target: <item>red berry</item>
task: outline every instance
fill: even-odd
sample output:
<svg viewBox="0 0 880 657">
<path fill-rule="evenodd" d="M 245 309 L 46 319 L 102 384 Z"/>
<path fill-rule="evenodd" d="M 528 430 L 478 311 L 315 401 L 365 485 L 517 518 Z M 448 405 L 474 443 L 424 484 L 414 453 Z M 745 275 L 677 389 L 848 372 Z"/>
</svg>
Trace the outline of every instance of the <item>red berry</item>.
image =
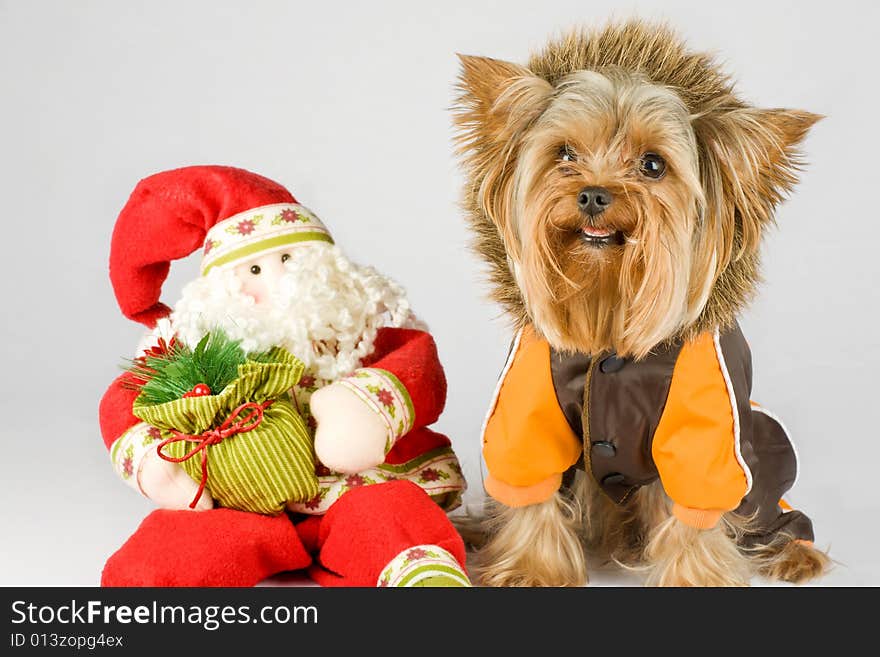
<svg viewBox="0 0 880 657">
<path fill-rule="evenodd" d="M 194 386 L 192 390 L 188 392 L 183 395 L 184 398 L 197 397 L 204 396 L 208 396 L 212 394 L 212 392 L 209 386 L 203 383 L 199 383 Z"/>
</svg>

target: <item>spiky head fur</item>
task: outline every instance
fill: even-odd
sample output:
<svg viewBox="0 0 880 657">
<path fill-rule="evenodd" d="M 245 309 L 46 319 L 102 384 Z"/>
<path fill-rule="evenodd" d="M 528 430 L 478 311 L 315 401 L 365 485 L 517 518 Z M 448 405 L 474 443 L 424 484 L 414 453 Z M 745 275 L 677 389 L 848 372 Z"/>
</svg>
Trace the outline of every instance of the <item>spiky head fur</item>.
<svg viewBox="0 0 880 657">
<path fill-rule="evenodd" d="M 550 43 L 524 66 L 483 57 L 463 56 L 455 118 L 467 182 L 464 201 L 479 254 L 489 263 L 494 295 L 519 325 L 529 320 L 556 348 L 591 353 L 613 350 L 624 356 L 642 357 L 661 342 L 712 328 L 729 326 L 752 295 L 758 280 L 759 247 L 764 230 L 773 222 L 774 209 L 795 183 L 800 163 L 797 147 L 819 116 L 802 111 L 752 108 L 736 95 L 732 83 L 707 55 L 688 51 L 681 39 L 664 26 L 633 21 L 593 31 L 577 31 Z M 612 192 L 615 202 L 597 217 L 585 217 L 575 199 L 584 186 L 601 186 Z M 667 165 L 665 175 L 656 181 L 639 174 L 639 166 L 647 152 L 660 154 Z M 620 242 L 601 249 L 583 238 L 585 225 L 621 236 Z"/>
</svg>

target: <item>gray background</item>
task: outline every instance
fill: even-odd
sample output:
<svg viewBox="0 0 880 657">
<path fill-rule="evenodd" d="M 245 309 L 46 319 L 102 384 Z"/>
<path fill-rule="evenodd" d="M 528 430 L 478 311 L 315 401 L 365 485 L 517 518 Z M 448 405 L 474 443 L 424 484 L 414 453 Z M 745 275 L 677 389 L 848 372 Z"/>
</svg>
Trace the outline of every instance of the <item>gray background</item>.
<svg viewBox="0 0 880 657">
<path fill-rule="evenodd" d="M 416 308 L 433 328 L 450 382 L 449 405 L 438 426 L 452 437 L 471 483 L 470 503 L 481 499 L 478 429 L 507 348 L 509 333 L 497 309 L 485 300 L 480 265 L 470 253 L 457 200 L 461 181 L 452 153 L 449 111 L 458 51 L 521 61 L 549 35 L 574 24 L 632 15 L 668 18 L 696 48 L 716 50 L 748 99 L 763 105 L 803 108 L 828 115 L 805 142 L 810 164 L 794 197 L 779 211 L 779 228 L 766 239 L 765 283 L 759 300 L 741 320 L 755 360 L 755 398 L 783 416 L 799 444 L 803 475 L 791 498 L 814 517 L 819 545 L 830 547 L 839 564 L 823 584 L 880 585 L 878 494 L 873 475 L 880 462 L 878 439 L 878 218 L 876 194 L 880 172 L 877 114 L 876 33 L 880 12 L 876 3 L 835 2 L 833 12 L 817 3 L 585 2 L 338 3 L 334 2 L 46 2 L 1 0 L 0 9 L 0 172 L 3 319 L 0 325 L 0 491 L 0 584 L 96 584 L 103 561 L 136 527 L 151 506 L 115 477 L 98 432 L 97 403 L 123 357 L 130 355 L 142 330 L 120 316 L 109 284 L 106 264 L 113 221 L 137 181 L 152 172 L 189 164 L 222 163 L 246 167 L 280 181 L 327 222 L 338 241 L 355 260 L 374 264 L 407 286 Z M 174 265 L 164 298 L 172 304 L 197 267 L 192 259 Z"/>
</svg>

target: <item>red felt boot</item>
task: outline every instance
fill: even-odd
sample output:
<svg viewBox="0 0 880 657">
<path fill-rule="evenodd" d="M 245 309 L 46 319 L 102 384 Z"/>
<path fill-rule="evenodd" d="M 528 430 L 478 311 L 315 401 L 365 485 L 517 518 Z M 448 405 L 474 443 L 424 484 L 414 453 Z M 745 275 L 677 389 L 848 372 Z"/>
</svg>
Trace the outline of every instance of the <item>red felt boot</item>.
<svg viewBox="0 0 880 657">
<path fill-rule="evenodd" d="M 294 526 L 285 514 L 273 517 L 222 508 L 202 512 L 158 510 L 150 514 L 123 546 L 108 559 L 102 574 L 101 586 L 252 586 L 269 576 L 283 571 L 303 569 L 310 564 L 311 558 L 304 549 Z"/>
<path fill-rule="evenodd" d="M 408 481 L 395 481 L 352 489 L 335 502 L 322 519 L 317 538 L 320 565 L 310 567 L 309 574 L 318 583 L 324 586 L 377 586 L 384 569 L 394 560 L 415 546 L 435 546 L 442 549 L 453 568 L 464 570 L 465 548 L 462 540 L 442 509 L 418 486 Z"/>
</svg>

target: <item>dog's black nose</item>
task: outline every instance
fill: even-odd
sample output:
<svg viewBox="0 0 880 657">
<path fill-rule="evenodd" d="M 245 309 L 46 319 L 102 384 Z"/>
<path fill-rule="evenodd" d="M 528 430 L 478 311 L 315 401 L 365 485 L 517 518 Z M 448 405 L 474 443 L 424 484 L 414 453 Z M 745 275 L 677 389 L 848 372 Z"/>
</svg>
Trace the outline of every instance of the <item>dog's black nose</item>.
<svg viewBox="0 0 880 657">
<path fill-rule="evenodd" d="M 606 188 L 600 187 L 585 187 L 578 193 L 577 200 L 580 210 L 592 216 L 597 216 L 609 207 L 613 200 L 613 196 Z"/>
</svg>

